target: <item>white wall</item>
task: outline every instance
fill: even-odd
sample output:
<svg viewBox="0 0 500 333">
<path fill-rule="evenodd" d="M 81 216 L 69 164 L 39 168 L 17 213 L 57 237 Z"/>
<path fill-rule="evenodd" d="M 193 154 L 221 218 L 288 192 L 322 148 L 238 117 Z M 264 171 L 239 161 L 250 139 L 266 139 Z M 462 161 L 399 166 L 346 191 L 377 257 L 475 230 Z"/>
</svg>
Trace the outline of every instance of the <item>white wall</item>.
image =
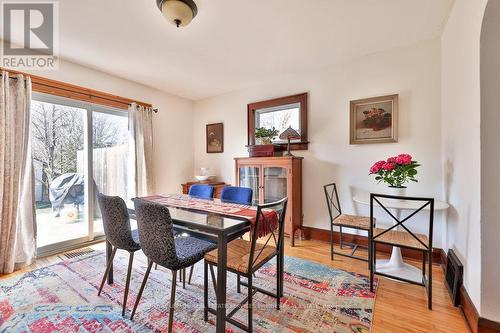
<svg viewBox="0 0 500 333">
<path fill-rule="evenodd" d="M 181 192 L 181 184 L 192 177 L 193 163 L 193 139 L 192 135 L 193 127 L 193 120 L 192 101 L 139 84 L 65 61 L 61 61 L 59 69 L 51 71 L 33 71 L 32 74 L 105 92 L 149 103 L 161 110 L 153 117 L 154 145 L 153 165 L 154 183 L 154 192 L 159 193 Z"/>
<path fill-rule="evenodd" d="M 442 36 L 441 80 L 442 100 L 442 141 L 444 185 L 443 191 L 446 198 L 451 204 L 447 221 L 447 248 L 453 248 L 465 266 L 464 284 L 476 308 L 481 314 L 481 241 L 480 232 L 481 228 L 480 195 L 480 78 L 479 70 L 480 54 L 479 44 L 482 18 L 487 0 L 456 0 Z"/>
<path fill-rule="evenodd" d="M 498 284 L 500 273 L 500 265 L 498 259 L 498 240 L 500 236 L 500 222 L 498 218 L 498 198 L 500 198 L 500 177 L 498 177 L 498 167 L 500 163 L 500 156 L 498 146 L 500 139 L 500 132 L 497 127 L 500 122 L 500 114 L 499 110 L 500 98 L 500 1 L 489 1 L 484 16 L 481 37 L 481 157 L 481 229 L 482 276 L 481 285 L 482 294 L 481 299 L 482 315 L 490 320 L 500 321 L 500 288 Z"/>
<path fill-rule="evenodd" d="M 359 192 L 387 192 L 385 185 L 377 185 L 373 178 L 368 176 L 369 168 L 374 161 L 394 154 L 406 152 L 411 153 L 423 165 L 418 176 L 419 183 L 409 185 L 408 194 L 425 195 L 441 198 L 441 147 L 440 86 L 440 52 L 439 39 L 416 45 L 392 50 L 363 57 L 344 64 L 297 76 L 280 78 L 255 87 L 195 102 L 194 126 L 195 168 L 210 167 L 222 180 L 234 184 L 234 156 L 249 156 L 245 148 L 247 133 L 247 103 L 303 92 L 309 92 L 308 132 L 310 143 L 308 151 L 293 152 L 304 157 L 303 192 L 304 225 L 329 230 L 327 212 L 321 186 L 332 181 L 338 182 L 341 202 L 346 213 L 357 211 L 351 196 Z M 349 145 L 349 100 L 394 93 L 400 94 L 400 113 L 399 144 Z M 219 121 L 224 122 L 225 138 L 223 154 L 205 154 L 205 124 Z M 438 213 L 435 230 L 435 245 L 440 248 L 442 225 Z M 359 207 L 359 213 L 368 214 L 367 207 Z"/>
</svg>

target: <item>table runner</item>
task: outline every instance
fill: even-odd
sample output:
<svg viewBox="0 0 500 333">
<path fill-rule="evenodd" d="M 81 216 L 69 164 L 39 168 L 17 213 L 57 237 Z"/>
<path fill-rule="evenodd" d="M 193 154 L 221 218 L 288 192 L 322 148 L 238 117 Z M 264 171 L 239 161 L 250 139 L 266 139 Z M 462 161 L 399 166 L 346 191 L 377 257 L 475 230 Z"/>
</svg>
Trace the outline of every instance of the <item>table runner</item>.
<svg viewBox="0 0 500 333">
<path fill-rule="evenodd" d="M 231 203 L 197 198 L 184 194 L 172 194 L 168 195 L 156 195 L 144 197 L 142 199 L 164 205 L 170 207 L 199 211 L 218 214 L 223 216 L 248 220 L 252 226 L 252 231 L 255 224 L 257 207 L 253 206 Z M 274 210 L 268 209 L 262 210 L 264 218 L 259 221 L 258 237 L 262 237 L 271 233 L 278 227 L 278 215 Z"/>
</svg>

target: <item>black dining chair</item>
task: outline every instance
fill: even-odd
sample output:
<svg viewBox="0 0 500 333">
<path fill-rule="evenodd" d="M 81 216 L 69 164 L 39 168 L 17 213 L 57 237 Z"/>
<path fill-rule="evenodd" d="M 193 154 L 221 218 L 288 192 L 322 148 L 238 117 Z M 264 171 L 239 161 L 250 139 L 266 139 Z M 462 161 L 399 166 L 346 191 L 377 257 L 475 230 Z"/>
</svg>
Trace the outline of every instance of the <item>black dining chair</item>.
<svg viewBox="0 0 500 333">
<path fill-rule="evenodd" d="M 330 225 L 330 244 L 331 260 L 334 260 L 334 254 L 359 260 L 369 262 L 369 259 L 355 255 L 357 249 L 363 246 L 345 241 L 343 235 L 343 228 L 358 230 L 369 232 L 370 230 L 370 217 L 354 215 L 343 214 L 342 211 L 338 194 L 336 183 L 332 183 L 323 186 L 330 219 L 329 223 Z M 339 227 L 339 245 L 341 250 L 345 244 L 353 249 L 347 254 L 341 252 L 335 251 L 334 244 L 334 226 Z M 373 223 L 375 223 L 375 219 L 373 219 Z M 367 247 L 368 251 L 370 250 L 368 246 Z"/>
<path fill-rule="evenodd" d="M 216 248 L 215 244 L 201 239 L 187 236 L 174 238 L 172 221 L 168 207 L 137 198 L 134 201 L 135 210 L 139 231 L 139 236 L 142 241 L 142 249 L 148 260 L 148 264 L 131 316 L 132 321 L 135 314 L 151 270 L 153 262 L 172 271 L 172 276 L 170 302 L 168 332 L 172 332 L 175 298 L 177 273 L 203 259 L 204 254 Z"/>
<path fill-rule="evenodd" d="M 412 197 L 377 194 L 372 193 L 370 197 L 370 218 L 374 221 L 373 213 L 375 207 L 379 207 L 388 214 L 395 223 L 394 225 L 387 229 L 377 228 L 372 224 L 370 232 L 371 259 L 370 272 L 370 289 L 373 293 L 373 283 L 375 274 L 401 281 L 422 286 L 426 288 L 428 296 L 428 309 L 432 309 L 432 260 L 433 238 L 434 202 L 433 198 Z M 421 282 L 408 279 L 386 273 L 378 272 L 376 265 L 376 254 L 377 244 L 383 244 L 412 250 L 422 252 L 422 278 Z M 425 209 L 428 210 L 428 234 L 422 234 L 414 233 L 408 226 L 409 222 L 413 221 L 416 215 Z M 396 217 L 387 206 L 385 199 L 394 200 L 404 200 L 408 207 L 411 207 L 411 202 L 416 204 L 414 209 L 407 209 L 411 211 L 405 218 Z M 426 275 L 426 258 L 428 261 L 428 272 Z"/>
<path fill-rule="evenodd" d="M 251 233 L 251 240 L 236 239 L 227 244 L 227 270 L 236 274 L 238 278 L 237 283 L 237 291 L 240 292 L 240 285 L 247 287 L 248 291 L 247 297 L 226 315 L 226 320 L 230 323 L 247 332 L 253 332 L 253 296 L 257 291 L 276 299 L 276 308 L 280 310 L 280 300 L 283 295 L 283 285 L 282 281 L 283 267 L 283 259 L 281 252 L 284 245 L 284 224 L 288 199 L 285 198 L 277 202 L 259 205 L 256 211 L 256 220 Z M 255 272 L 275 256 L 277 261 L 276 286 L 276 290 L 274 293 L 270 291 L 254 286 L 253 281 Z M 218 254 L 217 250 L 212 250 L 205 255 L 204 274 L 204 320 L 208 322 L 208 313 L 216 313 L 215 309 L 209 308 L 208 301 L 208 267 L 211 271 L 213 281 L 215 278 L 211 267 L 217 266 L 218 260 Z M 268 235 L 261 238 L 258 243 L 258 236 L 259 224 L 267 222 L 263 212 L 265 210 L 274 210 L 278 215 L 278 224 L 276 229 Z M 232 318 L 237 311 L 241 309 L 245 303 L 248 303 L 248 323 L 246 325 Z M 240 281 L 240 276 L 246 277 L 247 282 Z M 217 282 L 215 281 L 214 288 Z"/>
<path fill-rule="evenodd" d="M 114 257 L 118 249 L 129 251 L 129 260 L 124 295 L 122 310 L 122 316 L 124 316 L 128 297 L 134 253 L 141 249 L 137 230 L 131 230 L 130 221 L 127 207 L 123 199 L 117 196 L 108 196 L 98 192 L 97 197 L 102 216 L 104 231 L 107 241 L 112 245 L 113 249 L 98 291 L 98 296 L 100 296 L 106 279 L 108 275 L 113 262 Z"/>
</svg>

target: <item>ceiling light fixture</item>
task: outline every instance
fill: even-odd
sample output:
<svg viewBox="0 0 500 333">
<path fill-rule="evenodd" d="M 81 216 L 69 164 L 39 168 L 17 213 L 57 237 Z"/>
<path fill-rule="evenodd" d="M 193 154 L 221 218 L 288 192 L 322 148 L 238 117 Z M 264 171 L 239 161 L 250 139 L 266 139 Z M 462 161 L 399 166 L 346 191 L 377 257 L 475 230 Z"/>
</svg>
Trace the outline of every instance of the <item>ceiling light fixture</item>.
<svg viewBox="0 0 500 333">
<path fill-rule="evenodd" d="M 166 19 L 171 23 L 178 27 L 182 27 L 188 25 L 197 14 L 198 8 L 193 0 L 156 0 L 158 7 Z"/>
</svg>

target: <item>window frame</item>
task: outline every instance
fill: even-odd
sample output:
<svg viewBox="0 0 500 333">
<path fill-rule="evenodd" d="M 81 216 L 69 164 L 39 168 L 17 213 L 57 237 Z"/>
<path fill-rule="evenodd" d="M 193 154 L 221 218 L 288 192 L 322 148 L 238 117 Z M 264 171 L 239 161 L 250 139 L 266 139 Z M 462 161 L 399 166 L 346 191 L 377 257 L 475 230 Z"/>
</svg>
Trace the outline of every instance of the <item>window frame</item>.
<svg viewBox="0 0 500 333">
<path fill-rule="evenodd" d="M 290 150 L 307 150 L 309 142 L 307 138 L 307 120 L 308 98 L 308 92 L 304 93 L 257 102 L 247 104 L 247 143 L 249 147 L 255 145 L 255 131 L 256 111 L 262 109 L 277 107 L 294 104 L 299 104 L 300 119 L 299 123 L 300 129 L 300 141 L 292 142 L 290 144 Z M 288 143 L 276 142 L 275 145 L 286 147 Z"/>
</svg>

